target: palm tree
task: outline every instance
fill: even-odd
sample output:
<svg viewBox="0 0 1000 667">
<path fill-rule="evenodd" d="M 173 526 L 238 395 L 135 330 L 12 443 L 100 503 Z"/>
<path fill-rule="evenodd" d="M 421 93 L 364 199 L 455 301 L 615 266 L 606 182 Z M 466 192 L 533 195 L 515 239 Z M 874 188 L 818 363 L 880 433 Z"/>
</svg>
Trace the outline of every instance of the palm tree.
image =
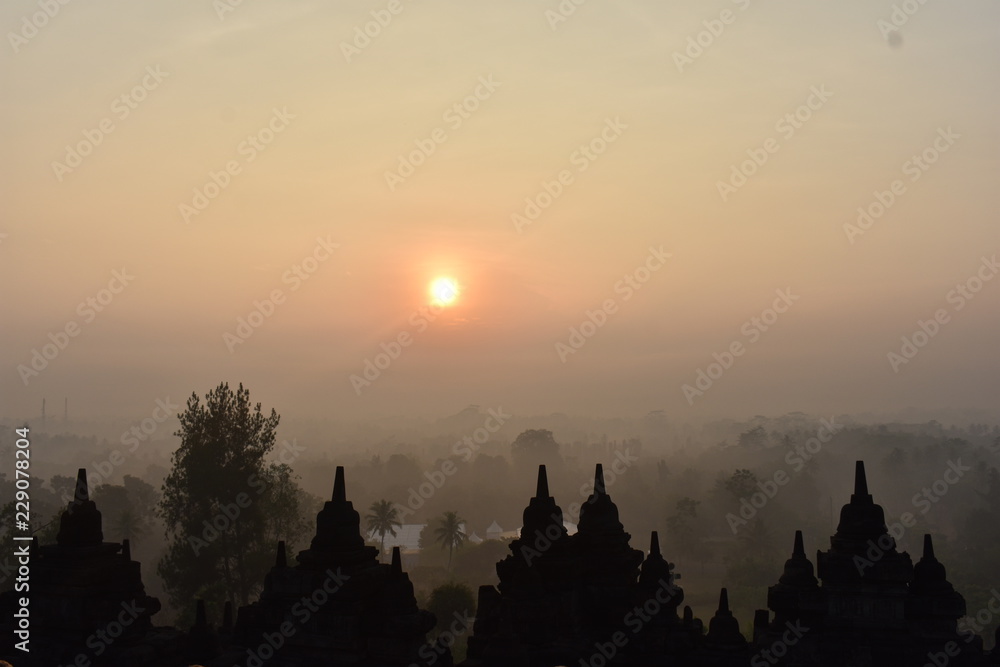
<svg viewBox="0 0 1000 667">
<path fill-rule="evenodd" d="M 442 548 L 447 548 L 449 552 L 448 568 L 451 569 L 453 549 L 460 546 L 467 540 L 467 536 L 463 528 L 464 520 L 459 517 L 457 512 L 450 511 L 444 513 L 434 533 L 436 542 L 441 544 Z"/>
<path fill-rule="evenodd" d="M 369 530 L 381 536 L 381 543 L 380 556 L 384 551 L 384 544 L 386 533 L 393 537 L 397 534 L 396 528 L 403 526 L 398 517 L 398 508 L 391 502 L 385 499 L 374 502 L 369 509 L 369 513 L 366 517 Z"/>
</svg>

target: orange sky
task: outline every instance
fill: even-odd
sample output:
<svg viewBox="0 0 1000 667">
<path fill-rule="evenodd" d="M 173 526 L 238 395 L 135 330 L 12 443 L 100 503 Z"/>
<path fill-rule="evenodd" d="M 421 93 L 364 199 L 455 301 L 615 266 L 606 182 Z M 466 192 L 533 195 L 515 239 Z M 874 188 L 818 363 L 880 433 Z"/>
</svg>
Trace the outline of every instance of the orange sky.
<svg viewBox="0 0 1000 667">
<path fill-rule="evenodd" d="M 222 380 L 246 383 L 255 397 L 285 413 L 345 418 L 379 414 L 448 414 L 471 402 L 533 413 L 639 414 L 661 408 L 674 417 L 958 407 L 996 408 L 999 386 L 1000 283 L 989 260 L 998 253 L 998 6 L 994 1 L 928 2 L 908 16 L 888 2 L 586 2 L 564 17 L 557 2 L 456 3 L 399 1 L 332 7 L 320 2 L 68 3 L 42 17 L 39 3 L 15 0 L 0 9 L 7 42 L 0 64 L 3 151 L 0 178 L 0 282 L 4 303 L 0 419 L 36 415 L 43 397 L 69 400 L 80 414 L 145 415 L 159 398 L 203 393 Z M 430 281 L 444 274 L 459 281 L 461 297 L 431 321 L 425 312 Z M 355 381 L 386 347 L 403 335 L 410 340 L 368 385 Z M 938 327 L 908 359 L 904 342 L 938 313 Z M 236 344 L 238 322 L 258 308 L 272 313 Z M 591 336 L 577 350 L 573 331 L 599 309 Z M 798 296 L 782 313 L 769 313 L 779 289 Z M 859 206 L 878 215 L 858 227 Z M 777 315 L 765 332 L 751 319 Z"/>
</svg>

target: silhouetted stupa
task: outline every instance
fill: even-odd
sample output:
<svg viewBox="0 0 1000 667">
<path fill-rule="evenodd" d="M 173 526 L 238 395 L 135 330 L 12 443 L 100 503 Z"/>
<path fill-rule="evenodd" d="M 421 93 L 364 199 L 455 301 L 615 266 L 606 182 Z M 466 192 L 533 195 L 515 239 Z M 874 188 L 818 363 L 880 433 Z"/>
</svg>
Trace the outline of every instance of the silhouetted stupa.
<svg viewBox="0 0 1000 667">
<path fill-rule="evenodd" d="M 433 613 L 418 609 L 409 577 L 402 570 L 398 546 L 389 565 L 377 562 L 377 548 L 365 545 L 360 529 L 360 516 L 347 499 L 343 466 L 337 468 L 332 499 L 326 503 L 316 518 L 317 530 L 309 548 L 298 553 L 298 565 L 288 565 L 284 542 L 278 543 L 275 564 L 266 577 L 259 601 L 239 609 L 233 640 L 238 647 L 229 649 L 219 664 L 245 663 L 254 655 L 270 656 L 263 663 L 272 667 L 319 665 L 330 667 L 350 666 L 407 667 L 420 662 L 432 652 L 425 635 L 436 625 Z M 435 664 L 450 667 L 450 651 L 435 652 Z"/>
<path fill-rule="evenodd" d="M 978 642 L 968 642 L 957 632 L 957 622 L 965 613 L 965 601 L 946 579 L 944 566 L 936 560 L 930 535 L 925 536 L 923 557 L 915 567 L 907 553 L 897 551 L 895 539 L 888 532 L 882 507 L 876 504 L 868 489 L 864 463 L 857 461 L 854 493 L 841 511 L 840 521 L 828 551 L 817 552 L 819 583 L 803 548 L 801 531 L 797 531 L 792 555 L 778 583 L 768 590 L 768 605 L 775 615 L 765 629 L 754 631 L 758 650 L 781 649 L 783 664 L 825 667 L 852 665 L 894 665 L 918 667 L 933 663 L 932 655 L 945 655 L 949 667 L 984 664 Z M 765 622 L 770 615 L 765 611 L 758 611 Z"/>
<path fill-rule="evenodd" d="M 676 613 L 684 594 L 676 584 L 672 565 L 662 558 L 656 533 L 652 534 L 650 554 L 644 561 L 642 552 L 629 547 L 630 537 L 619 520 L 618 509 L 607 493 L 602 466 L 597 464 L 593 492 L 583 506 L 577 533 L 569 537 L 564 529 L 562 512 L 549 492 L 545 465 L 539 467 L 536 493 L 524 511 L 521 535 L 509 545 L 511 554 L 497 564 L 499 586 L 480 586 L 477 618 L 464 666 L 473 667 L 550 667 L 583 664 L 631 665 L 660 664 L 665 652 L 690 653 L 698 643 L 700 632 L 692 621 L 684 626 Z"/>
<path fill-rule="evenodd" d="M 61 664 L 84 664 L 118 666 L 148 665 L 152 667 L 180 664 L 180 634 L 171 628 L 152 628 L 150 617 L 160 609 L 160 601 L 147 595 L 142 582 L 139 562 L 132 560 L 129 542 L 104 542 L 101 514 L 90 497 L 85 469 L 80 468 L 73 500 L 61 515 L 56 544 L 38 546 L 34 539 L 30 559 L 30 605 L 31 631 L 30 653 L 26 655 L 13 648 L 13 631 L 7 626 L 13 615 L 17 593 L 10 590 L 0 595 L 0 611 L 3 615 L 3 656 L 16 665 L 36 665 L 48 667 Z"/>
</svg>

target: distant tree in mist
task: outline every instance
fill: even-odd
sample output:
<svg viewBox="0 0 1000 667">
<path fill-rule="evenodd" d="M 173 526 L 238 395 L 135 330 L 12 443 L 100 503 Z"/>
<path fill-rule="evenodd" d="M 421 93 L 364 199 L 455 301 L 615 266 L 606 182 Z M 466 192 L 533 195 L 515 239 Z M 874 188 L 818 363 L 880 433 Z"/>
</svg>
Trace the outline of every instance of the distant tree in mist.
<svg viewBox="0 0 1000 667">
<path fill-rule="evenodd" d="M 392 502 L 383 499 L 373 502 L 369 509 L 369 513 L 366 518 L 369 531 L 379 534 L 381 538 L 380 549 L 380 555 L 384 554 L 384 545 L 386 533 L 393 537 L 397 534 L 396 528 L 402 526 L 402 522 L 398 519 L 399 510 Z"/>
<path fill-rule="evenodd" d="M 664 485 L 668 482 L 670 475 L 670 470 L 666 462 L 662 459 L 657 462 L 657 480 L 659 484 Z"/>
<path fill-rule="evenodd" d="M 485 540 L 477 545 L 467 541 L 456 555 L 452 572 L 454 579 L 472 585 L 474 590 L 478 590 L 478 585 L 489 584 L 498 584 L 496 564 L 510 553 L 509 548 L 510 540 L 505 538 L 500 540 Z"/>
<path fill-rule="evenodd" d="M 447 549 L 449 553 L 448 568 L 451 569 L 452 557 L 454 548 L 459 547 L 467 541 L 467 536 L 463 529 L 464 520 L 460 518 L 456 512 L 452 511 L 448 511 L 439 519 L 438 524 L 434 531 L 434 542 L 440 544 L 443 549 Z"/>
<path fill-rule="evenodd" d="M 277 539 L 291 540 L 301 529 L 302 519 L 299 513 L 299 489 L 288 466 L 266 460 L 275 445 L 275 430 L 281 418 L 272 408 L 270 415 L 263 414 L 260 403 L 251 405 L 249 393 L 241 384 L 235 392 L 224 382 L 206 395 L 204 404 L 195 393 L 187 401 L 186 409 L 179 415 L 181 444 L 172 457 L 172 468 L 164 483 L 157 514 L 164 520 L 170 545 L 157 568 L 174 607 L 186 612 L 196 597 L 202 597 L 216 606 L 229 599 L 245 605 L 258 590 L 273 561 Z"/>
<path fill-rule="evenodd" d="M 125 474 L 122 485 L 102 484 L 97 486 L 92 494 L 92 498 L 100 509 L 104 521 L 106 536 L 117 541 L 128 539 L 134 548 L 151 530 L 155 515 L 159 495 L 153 486 L 138 478 Z"/>
<path fill-rule="evenodd" d="M 676 502 L 676 511 L 667 518 L 667 524 L 666 541 L 670 549 L 676 552 L 682 558 L 699 561 L 703 571 L 705 562 L 709 555 L 704 540 L 703 527 L 697 516 L 697 509 L 700 502 L 689 497 L 683 497 Z"/>
<path fill-rule="evenodd" d="M 777 556 L 774 534 L 767 523 L 762 519 L 757 519 L 752 521 L 743 529 L 739 533 L 737 537 L 742 548 L 742 552 L 746 557 L 760 561 L 769 561 Z"/>
<path fill-rule="evenodd" d="M 763 449 L 767 447 L 768 437 L 766 430 L 761 425 L 740 433 L 737 444 L 741 447 L 753 449 Z"/>
<path fill-rule="evenodd" d="M 421 466 L 416 459 L 410 456 L 396 453 L 390 456 L 384 464 L 384 486 L 389 487 L 398 485 L 406 487 L 411 484 L 413 479 L 422 478 L 423 470 Z"/>
<path fill-rule="evenodd" d="M 881 462 L 881 470 L 883 474 L 897 476 L 904 476 L 906 473 L 906 453 L 899 447 L 894 447 L 892 451 Z"/>
<path fill-rule="evenodd" d="M 676 511 L 667 518 L 668 538 L 671 544 L 683 555 L 688 556 L 693 555 L 693 548 L 695 544 L 695 534 L 697 523 L 697 507 L 701 502 L 685 497 L 678 500 L 676 504 Z"/>
<path fill-rule="evenodd" d="M 738 469 L 727 479 L 723 483 L 723 488 L 736 500 L 749 497 L 758 490 L 757 484 L 759 480 L 753 472 L 747 469 Z"/>
<path fill-rule="evenodd" d="M 69 503 L 73 500 L 76 487 L 76 477 L 72 477 L 64 475 L 55 475 L 50 479 L 49 483 L 57 497 L 60 498 L 63 504 Z"/>
<path fill-rule="evenodd" d="M 139 515 L 131 508 L 125 507 L 111 523 L 112 529 L 120 536 L 122 540 L 129 540 L 131 544 L 136 544 L 140 537 L 144 536 L 147 532 L 147 525 Z"/>
<path fill-rule="evenodd" d="M 514 463 L 519 466 L 536 466 L 540 464 L 555 464 L 560 460 L 559 451 L 559 445 L 555 440 L 552 432 L 544 429 L 529 429 L 518 435 L 511 445 L 511 456 Z"/>
</svg>

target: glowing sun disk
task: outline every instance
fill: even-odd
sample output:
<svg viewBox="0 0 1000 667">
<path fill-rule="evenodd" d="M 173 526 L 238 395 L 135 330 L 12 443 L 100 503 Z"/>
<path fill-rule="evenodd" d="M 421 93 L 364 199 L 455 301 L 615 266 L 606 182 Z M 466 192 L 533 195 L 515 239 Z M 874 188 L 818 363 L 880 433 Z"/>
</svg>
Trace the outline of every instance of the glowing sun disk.
<svg viewBox="0 0 1000 667">
<path fill-rule="evenodd" d="M 459 293 L 458 283 L 453 279 L 449 277 L 439 277 L 432 281 L 429 290 L 434 303 L 443 306 L 448 306 L 453 304 L 457 300 Z"/>
</svg>

